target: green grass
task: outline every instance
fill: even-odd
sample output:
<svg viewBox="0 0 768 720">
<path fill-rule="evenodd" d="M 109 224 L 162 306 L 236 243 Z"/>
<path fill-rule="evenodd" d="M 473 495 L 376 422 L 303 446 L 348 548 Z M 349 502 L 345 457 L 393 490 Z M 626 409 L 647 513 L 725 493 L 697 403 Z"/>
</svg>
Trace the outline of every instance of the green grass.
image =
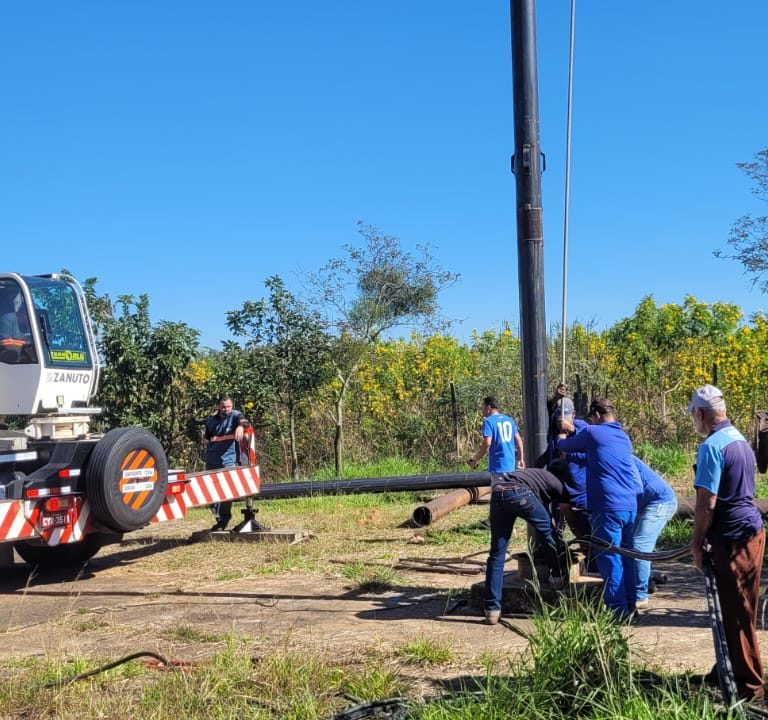
<svg viewBox="0 0 768 720">
<path fill-rule="evenodd" d="M 625 630 L 601 604 L 562 597 L 557 607 L 543 606 L 534 617 L 529 647 L 524 655 L 506 664 L 486 654 L 485 677 L 468 684 L 462 692 L 427 701 L 418 706 L 410 706 L 408 720 L 500 720 L 518 716 L 533 720 L 577 718 L 585 720 L 657 720 L 663 718 L 715 720 L 726 716 L 713 703 L 709 695 L 691 687 L 684 676 L 662 677 L 646 671 L 633 655 Z"/>
<path fill-rule="evenodd" d="M 668 550 L 679 548 L 689 544 L 692 540 L 693 528 L 693 523 L 691 518 L 679 518 L 675 517 L 670 520 L 664 528 L 657 541 L 656 548 L 657 551 Z"/>
<path fill-rule="evenodd" d="M 461 542 L 472 541 L 478 544 L 487 546 L 490 542 L 490 529 L 480 522 L 445 528 L 430 528 L 426 530 L 425 535 L 426 540 L 430 543 L 438 545 L 452 544 L 461 541 Z M 524 527 L 521 523 L 518 527 Z"/>
<path fill-rule="evenodd" d="M 342 479 L 387 477 L 438 474 L 452 471 L 452 469 L 443 468 L 434 461 L 423 463 L 416 462 L 406 458 L 396 456 L 384 458 L 373 462 L 364 463 L 352 462 L 344 463 L 342 475 Z M 337 479 L 334 466 L 326 466 L 313 473 L 312 479 L 321 480 L 330 480 Z"/>
<path fill-rule="evenodd" d="M 421 637 L 402 646 L 397 652 L 398 657 L 403 660 L 406 664 L 414 665 L 429 666 L 443 664 L 450 662 L 454 657 L 454 653 L 451 647 L 440 641 L 427 637 Z"/>
<path fill-rule="evenodd" d="M 93 718 L 146 718 L 150 720 L 176 719 L 195 720 L 246 718 L 250 720 L 318 720 L 333 716 L 354 698 L 356 702 L 403 694 L 408 688 L 394 670 L 384 667 L 379 656 L 359 664 L 346 664 L 318 654 L 271 648 L 261 657 L 252 656 L 246 639 L 228 635 L 225 648 L 201 665 L 174 671 L 151 670 L 140 662 L 131 662 L 77 683 L 46 689 L 43 685 L 98 667 L 98 662 L 78 660 L 62 662 L 33 658 L 4 667 L 0 673 L 0 717 L 48 719 L 76 717 L 82 720 Z"/>
</svg>

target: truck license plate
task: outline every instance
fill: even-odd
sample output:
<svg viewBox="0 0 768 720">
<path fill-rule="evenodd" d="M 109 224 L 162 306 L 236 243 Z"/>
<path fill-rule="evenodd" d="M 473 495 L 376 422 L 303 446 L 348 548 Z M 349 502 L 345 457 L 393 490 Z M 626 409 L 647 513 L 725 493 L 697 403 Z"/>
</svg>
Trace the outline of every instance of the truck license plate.
<svg viewBox="0 0 768 720">
<path fill-rule="evenodd" d="M 68 525 L 68 511 L 57 511 L 59 512 L 48 513 L 44 514 L 41 519 L 41 528 L 46 529 L 64 527 Z"/>
</svg>

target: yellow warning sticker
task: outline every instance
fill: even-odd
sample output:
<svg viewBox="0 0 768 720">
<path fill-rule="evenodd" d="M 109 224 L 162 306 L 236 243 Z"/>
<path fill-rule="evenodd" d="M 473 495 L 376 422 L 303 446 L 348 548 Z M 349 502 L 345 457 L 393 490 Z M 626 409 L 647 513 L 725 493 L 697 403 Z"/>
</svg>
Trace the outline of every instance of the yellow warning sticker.
<svg viewBox="0 0 768 720">
<path fill-rule="evenodd" d="M 85 361 L 85 353 L 81 351 L 65 350 L 51 350 L 51 359 L 55 361 L 70 362 L 81 362 Z"/>
</svg>

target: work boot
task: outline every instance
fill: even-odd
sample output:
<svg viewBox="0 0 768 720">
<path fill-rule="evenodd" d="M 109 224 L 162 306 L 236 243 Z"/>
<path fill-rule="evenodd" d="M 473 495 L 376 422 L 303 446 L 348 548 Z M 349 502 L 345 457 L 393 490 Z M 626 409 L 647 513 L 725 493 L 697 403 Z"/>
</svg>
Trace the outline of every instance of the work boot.
<svg viewBox="0 0 768 720">
<path fill-rule="evenodd" d="M 485 618 L 484 622 L 488 625 L 495 625 L 499 622 L 500 616 L 500 611 L 485 611 Z"/>
</svg>

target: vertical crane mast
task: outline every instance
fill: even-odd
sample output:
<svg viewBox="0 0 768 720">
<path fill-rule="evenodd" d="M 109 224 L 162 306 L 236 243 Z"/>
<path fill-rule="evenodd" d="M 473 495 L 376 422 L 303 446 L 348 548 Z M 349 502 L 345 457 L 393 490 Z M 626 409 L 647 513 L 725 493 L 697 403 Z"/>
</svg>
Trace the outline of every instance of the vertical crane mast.
<svg viewBox="0 0 768 720">
<path fill-rule="evenodd" d="M 547 388 L 547 367 L 543 256 L 543 237 L 541 187 L 542 153 L 540 148 L 536 46 L 535 0 L 510 0 L 511 24 L 515 150 L 512 167 L 516 182 L 516 208 L 520 313 L 524 435 L 526 461 L 530 466 L 546 449 L 547 420 L 546 404 Z"/>
</svg>

